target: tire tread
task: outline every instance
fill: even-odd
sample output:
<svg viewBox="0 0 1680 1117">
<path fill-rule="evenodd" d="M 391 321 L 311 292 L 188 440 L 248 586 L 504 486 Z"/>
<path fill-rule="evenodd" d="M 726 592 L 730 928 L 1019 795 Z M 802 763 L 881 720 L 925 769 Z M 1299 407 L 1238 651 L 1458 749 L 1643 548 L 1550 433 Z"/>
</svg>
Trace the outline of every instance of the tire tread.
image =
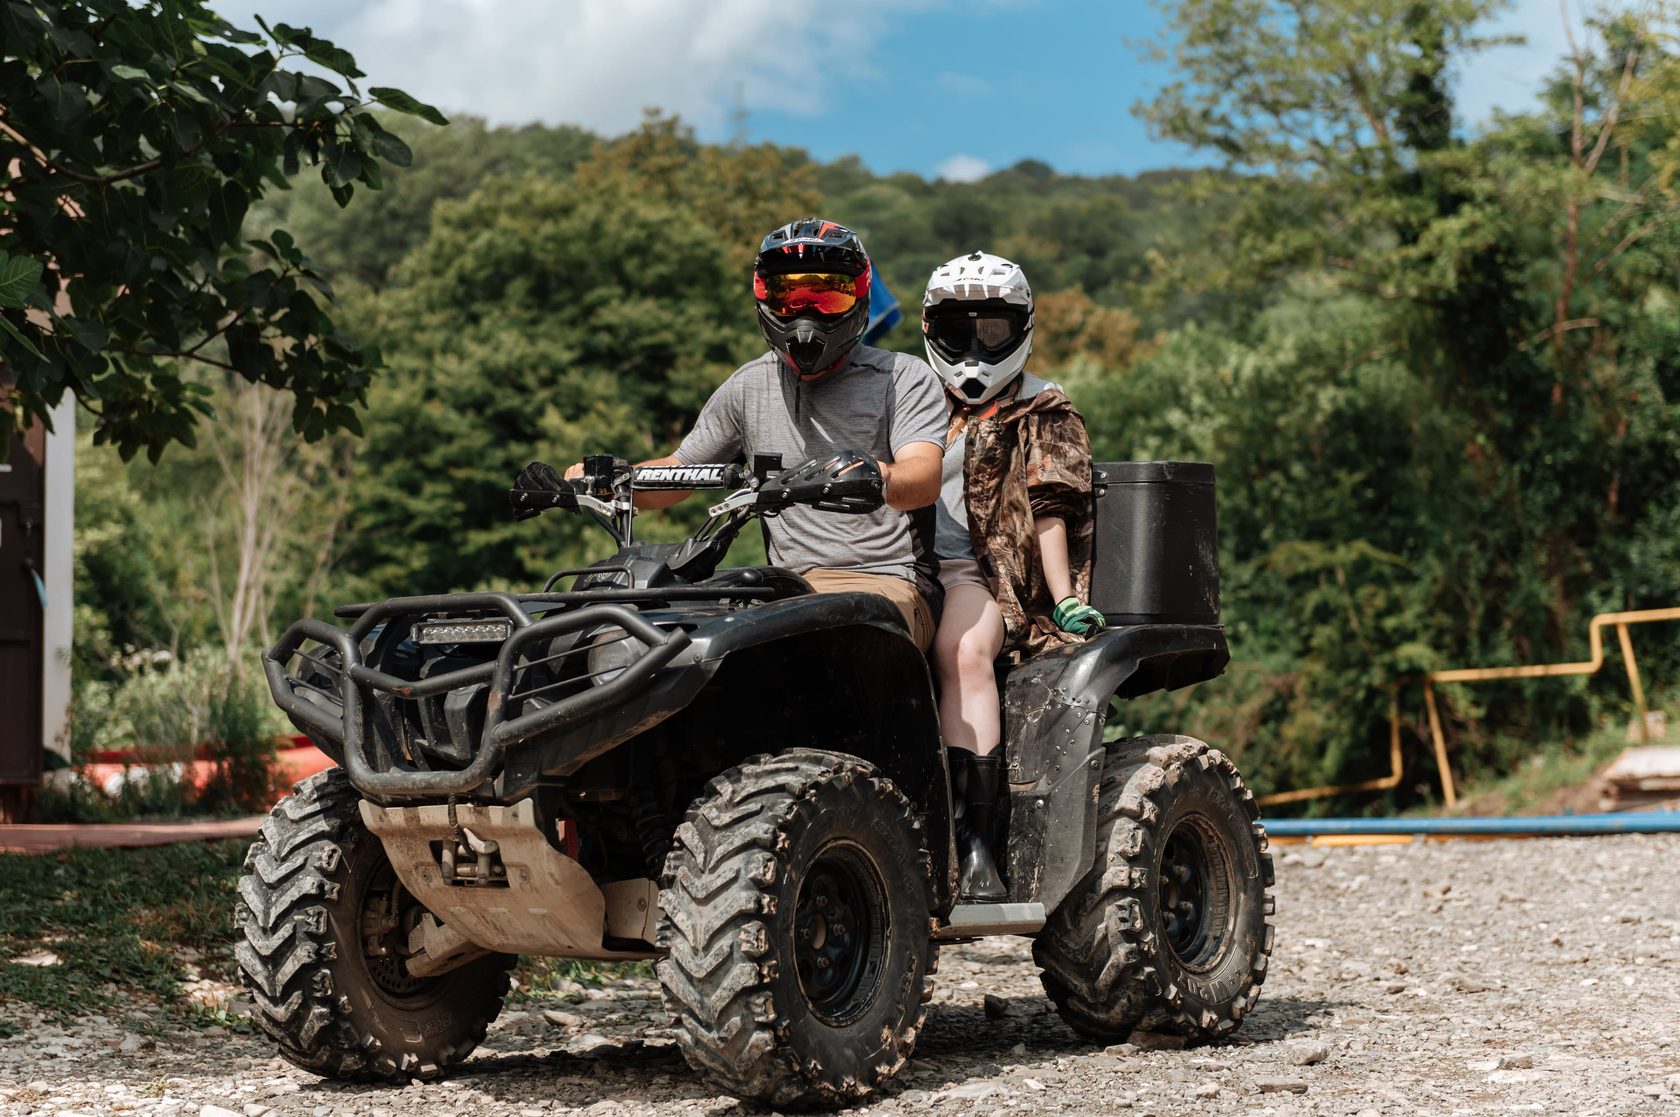
<svg viewBox="0 0 1680 1117">
<path fill-rule="evenodd" d="M 1233 1030 L 1257 1000 L 1272 945 L 1272 925 L 1264 923 L 1260 942 L 1234 998 L 1218 1011 L 1204 1009 L 1199 1015 L 1187 1002 L 1184 989 L 1163 979 L 1154 962 L 1167 947 L 1144 923 L 1148 889 L 1157 887 L 1149 871 L 1133 863 L 1159 836 L 1153 831 L 1190 767 L 1223 776 L 1227 790 L 1248 818 L 1259 861 L 1263 889 L 1273 886 L 1274 872 L 1257 804 L 1232 761 L 1224 753 L 1192 738 L 1172 734 L 1112 741 L 1107 748 L 1098 799 L 1098 854 L 1092 869 L 1073 888 L 1035 940 L 1034 953 L 1044 987 L 1063 1020 L 1080 1033 L 1110 1042 L 1124 1040 L 1134 1028 L 1202 1038 L 1221 1036 Z M 1268 891 L 1263 898 L 1264 916 L 1272 915 L 1273 900 Z"/>
</svg>

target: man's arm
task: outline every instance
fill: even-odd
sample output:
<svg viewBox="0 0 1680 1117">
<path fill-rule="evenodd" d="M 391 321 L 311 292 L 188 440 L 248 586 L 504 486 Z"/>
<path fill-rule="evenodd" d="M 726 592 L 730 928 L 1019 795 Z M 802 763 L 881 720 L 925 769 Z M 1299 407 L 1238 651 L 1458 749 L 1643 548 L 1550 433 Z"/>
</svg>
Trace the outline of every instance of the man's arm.
<svg viewBox="0 0 1680 1117">
<path fill-rule="evenodd" d="M 695 426 L 674 454 L 641 462 L 637 466 L 666 466 L 700 462 L 704 463 L 737 461 L 743 456 L 740 413 L 740 379 L 738 374 L 731 377 L 715 391 L 701 411 Z M 633 497 L 635 507 L 643 509 L 664 509 L 675 505 L 692 495 L 692 490 L 636 492 Z M 578 463 L 565 470 L 564 478 L 573 479 L 583 476 L 582 464 Z"/>
<path fill-rule="evenodd" d="M 884 481 L 884 494 L 887 505 L 902 511 L 911 511 L 929 506 L 937 500 L 940 492 L 943 448 L 935 443 L 918 441 L 906 444 L 897 451 L 894 462 L 879 462 Z"/>
<path fill-rule="evenodd" d="M 904 512 L 931 506 L 939 497 L 949 415 L 946 393 L 930 367 L 915 357 L 900 354 L 895 360 L 889 434 L 893 463 L 881 465 L 887 480 L 884 494 L 889 505 Z"/>
</svg>

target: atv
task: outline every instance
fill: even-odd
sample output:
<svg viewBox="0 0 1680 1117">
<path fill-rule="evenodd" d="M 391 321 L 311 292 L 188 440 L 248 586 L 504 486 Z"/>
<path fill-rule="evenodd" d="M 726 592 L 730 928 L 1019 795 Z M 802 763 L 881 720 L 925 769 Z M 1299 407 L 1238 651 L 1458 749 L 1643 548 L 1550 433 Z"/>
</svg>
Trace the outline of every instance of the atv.
<svg viewBox="0 0 1680 1117">
<path fill-rule="evenodd" d="M 293 625 L 262 660 L 277 705 L 339 765 L 301 782 L 262 825 L 240 882 L 238 963 L 259 1025 L 293 1064 L 330 1078 L 396 1082 L 433 1077 L 470 1056 L 499 1011 L 518 954 L 596 960 L 653 959 L 682 1053 L 693 1068 L 725 1091 L 772 1105 L 843 1105 L 876 1093 L 907 1063 L 926 1018 L 939 945 L 994 935 L 1030 935 L 1046 992 L 1067 1024 L 1099 1042 L 1122 1042 L 1136 1029 L 1207 1039 L 1229 1033 L 1255 1003 L 1271 949 L 1271 864 L 1256 804 L 1228 756 L 1188 736 L 1104 737 L 1110 703 L 1215 678 L 1229 661 L 1219 611 L 1212 466 L 1172 462 L 1096 464 L 1097 569 L 1091 598 L 1110 626 L 1087 641 L 1001 668 L 1007 769 L 1004 902 L 963 903 L 956 893 L 955 823 L 929 665 L 888 600 L 866 593 L 816 594 L 799 574 L 771 566 L 722 568 L 729 546 L 747 523 L 797 504 L 846 515 L 882 505 L 881 473 L 859 454 L 787 468 L 769 455 L 742 466 L 641 467 L 593 456 L 576 482 L 533 462 L 509 493 L 517 518 L 557 509 L 595 519 L 619 544 L 611 559 L 555 573 L 538 593 L 448 593 L 353 605 Z M 633 541 L 636 491 L 717 489 L 704 526 L 679 545 Z"/>
</svg>

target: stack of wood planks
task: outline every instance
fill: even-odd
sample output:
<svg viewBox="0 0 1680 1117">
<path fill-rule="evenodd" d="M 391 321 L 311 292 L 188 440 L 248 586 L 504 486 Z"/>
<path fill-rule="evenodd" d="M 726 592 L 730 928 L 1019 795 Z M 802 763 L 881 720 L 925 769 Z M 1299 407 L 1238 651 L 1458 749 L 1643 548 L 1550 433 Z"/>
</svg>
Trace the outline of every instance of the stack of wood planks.
<svg viewBox="0 0 1680 1117">
<path fill-rule="evenodd" d="M 1604 773 L 1600 787 L 1600 807 L 1607 811 L 1642 809 L 1666 805 L 1680 806 L 1680 745 L 1646 745 L 1627 749 Z"/>
</svg>

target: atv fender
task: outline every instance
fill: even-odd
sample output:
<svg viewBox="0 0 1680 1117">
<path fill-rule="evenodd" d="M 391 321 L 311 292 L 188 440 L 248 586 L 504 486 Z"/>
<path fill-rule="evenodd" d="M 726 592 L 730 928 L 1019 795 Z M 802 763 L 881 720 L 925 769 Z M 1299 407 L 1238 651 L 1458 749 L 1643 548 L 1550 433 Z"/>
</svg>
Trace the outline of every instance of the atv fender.
<svg viewBox="0 0 1680 1117">
<path fill-rule="evenodd" d="M 866 627 L 898 635 L 911 654 L 921 658 L 907 639 L 901 614 L 882 596 L 864 593 L 804 595 L 717 617 L 689 632 L 689 646 L 631 700 L 607 710 L 578 725 L 544 739 L 531 768 L 511 761 L 500 794 L 507 801 L 520 797 L 538 777 L 569 777 L 584 765 L 689 706 L 714 677 L 730 655 L 794 638 Z"/>
<path fill-rule="evenodd" d="M 1024 663 L 1009 674 L 1004 701 L 1004 739 L 1007 745 L 1010 808 L 1007 871 L 1011 902 L 1038 902 L 1051 912 L 1094 863 L 1097 801 L 1103 758 L 1103 733 L 1110 697 L 1131 698 L 1158 691 L 1173 690 L 1219 676 L 1230 659 L 1222 627 L 1215 625 L 1141 625 L 1109 629 L 1085 643 L 1051 650 Z"/>
</svg>

